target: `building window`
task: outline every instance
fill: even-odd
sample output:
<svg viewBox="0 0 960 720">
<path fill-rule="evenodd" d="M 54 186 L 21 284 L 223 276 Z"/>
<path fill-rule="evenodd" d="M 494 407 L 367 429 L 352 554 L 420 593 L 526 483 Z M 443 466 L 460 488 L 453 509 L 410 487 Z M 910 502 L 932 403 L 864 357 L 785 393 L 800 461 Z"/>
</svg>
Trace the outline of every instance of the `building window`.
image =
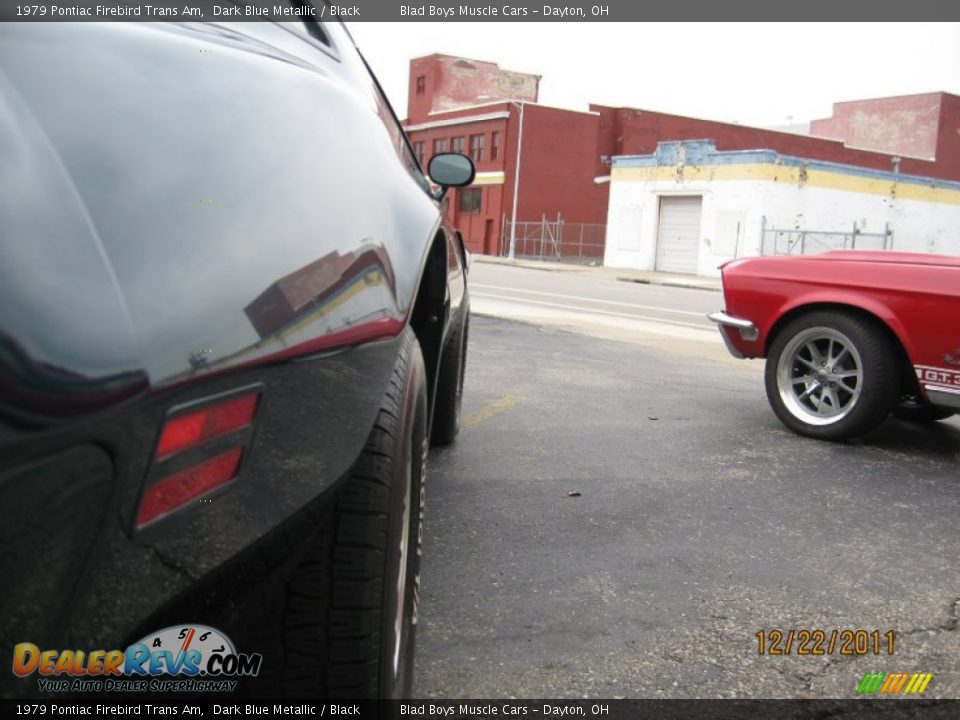
<svg viewBox="0 0 960 720">
<path fill-rule="evenodd" d="M 416 77 L 416 94 L 423 94 L 425 91 L 425 76 L 421 75 Z"/>
<path fill-rule="evenodd" d="M 500 141 L 500 133 L 497 131 L 493 131 L 491 135 L 490 159 L 494 160 L 498 159 L 499 155 Z"/>
<path fill-rule="evenodd" d="M 460 191 L 459 196 L 459 209 L 461 213 L 474 214 L 480 213 L 481 209 L 482 188 L 468 188 Z"/>
<path fill-rule="evenodd" d="M 479 162 L 483 160 L 484 140 L 484 134 L 470 135 L 470 155 L 474 162 Z"/>
<path fill-rule="evenodd" d="M 453 137 L 451 140 L 451 151 L 457 153 L 464 153 L 464 139 L 463 135 L 458 137 Z"/>
<path fill-rule="evenodd" d="M 433 154 L 435 155 L 441 153 L 447 152 L 447 141 L 445 137 L 440 139 L 435 139 L 433 142 Z"/>
<path fill-rule="evenodd" d="M 420 165 L 423 166 L 424 160 L 425 142 L 421 141 L 415 141 L 413 145 L 414 152 Z"/>
</svg>

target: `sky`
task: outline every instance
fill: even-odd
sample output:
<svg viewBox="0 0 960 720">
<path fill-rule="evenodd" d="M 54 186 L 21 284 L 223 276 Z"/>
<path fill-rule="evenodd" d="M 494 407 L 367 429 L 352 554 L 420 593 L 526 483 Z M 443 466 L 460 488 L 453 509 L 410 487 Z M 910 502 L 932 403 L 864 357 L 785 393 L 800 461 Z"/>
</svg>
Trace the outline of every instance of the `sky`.
<svg viewBox="0 0 960 720">
<path fill-rule="evenodd" d="M 541 75 L 540 103 L 584 111 L 592 103 L 632 107 L 755 126 L 785 126 L 830 116 L 835 101 L 942 91 L 960 95 L 960 23 L 780 23 L 509 23 L 360 23 L 347 25 L 401 118 L 406 114 L 409 59 L 437 52 L 496 62 L 501 68 Z"/>
</svg>

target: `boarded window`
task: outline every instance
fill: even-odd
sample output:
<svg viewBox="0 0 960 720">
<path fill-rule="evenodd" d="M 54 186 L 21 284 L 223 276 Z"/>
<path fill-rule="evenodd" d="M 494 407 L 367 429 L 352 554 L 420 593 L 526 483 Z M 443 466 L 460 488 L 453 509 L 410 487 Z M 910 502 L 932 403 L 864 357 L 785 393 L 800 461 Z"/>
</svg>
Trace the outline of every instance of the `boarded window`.
<svg viewBox="0 0 960 720">
<path fill-rule="evenodd" d="M 483 159 L 483 155 L 485 140 L 484 134 L 470 135 L 470 155 L 474 162 L 479 162 Z"/>
<path fill-rule="evenodd" d="M 478 188 L 468 188 L 460 191 L 459 208 L 461 213 L 475 214 L 480 213 L 481 207 L 482 189 Z"/>
</svg>

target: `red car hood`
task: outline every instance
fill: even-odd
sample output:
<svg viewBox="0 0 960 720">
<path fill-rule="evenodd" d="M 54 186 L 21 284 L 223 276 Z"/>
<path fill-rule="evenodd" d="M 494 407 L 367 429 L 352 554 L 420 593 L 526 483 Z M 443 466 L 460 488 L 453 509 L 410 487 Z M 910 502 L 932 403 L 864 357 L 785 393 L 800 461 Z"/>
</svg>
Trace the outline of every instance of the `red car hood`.
<svg viewBox="0 0 960 720">
<path fill-rule="evenodd" d="M 934 254 L 909 252 L 854 250 L 833 250 L 811 257 L 815 259 L 904 264 L 945 266 L 960 267 L 960 257 Z"/>
<path fill-rule="evenodd" d="M 832 250 L 823 253 L 807 255 L 748 256 L 734 259 L 721 264 L 721 268 L 751 260 L 761 260 L 766 263 L 788 263 L 800 261 L 810 261 L 827 262 L 834 261 L 933 266 L 952 267 L 960 268 L 960 257 L 925 253 L 885 251 L 879 250 Z"/>
</svg>

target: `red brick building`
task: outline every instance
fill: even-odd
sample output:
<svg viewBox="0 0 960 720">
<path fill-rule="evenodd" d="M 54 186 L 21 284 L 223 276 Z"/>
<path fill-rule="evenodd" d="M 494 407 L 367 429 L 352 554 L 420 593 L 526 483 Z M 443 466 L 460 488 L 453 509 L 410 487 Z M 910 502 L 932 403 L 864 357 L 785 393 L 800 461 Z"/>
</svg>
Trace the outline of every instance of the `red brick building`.
<svg viewBox="0 0 960 720">
<path fill-rule="evenodd" d="M 436 152 L 461 151 L 473 157 L 477 167 L 477 180 L 472 187 L 449 192 L 449 212 L 471 251 L 494 255 L 500 251 L 505 222 L 513 218 L 513 199 L 516 190 L 518 222 L 538 222 L 544 217 L 554 221 L 559 214 L 565 222 L 603 224 L 606 216 L 606 188 L 593 180 L 607 171 L 596 152 L 599 116 L 596 112 L 578 112 L 538 105 L 539 76 L 501 70 L 496 64 L 442 55 L 433 55 L 411 60 L 407 121 L 405 126 L 423 167 Z M 517 176 L 518 143 L 520 143 L 520 172 Z"/>
<path fill-rule="evenodd" d="M 510 234 L 504 230 L 514 214 L 514 191 L 517 196 L 516 218 L 519 223 L 562 218 L 566 224 L 602 224 L 607 220 L 609 159 L 619 155 L 655 154 L 659 141 L 712 140 L 718 151 L 765 149 L 792 156 L 941 179 L 960 180 L 960 97 L 944 93 L 837 103 L 832 118 L 814 121 L 811 130 L 822 138 L 629 108 L 592 105 L 586 113 L 538 105 L 539 76 L 502 70 L 495 63 L 433 54 L 410 61 L 407 131 L 424 168 L 435 151 L 460 151 L 472 156 L 477 166 L 477 181 L 472 187 L 450 192 L 450 214 L 473 252 L 497 254 L 505 251 Z M 603 256 L 602 234 L 589 255 Z M 518 142 L 520 146 L 520 170 L 517 174 Z"/>
<path fill-rule="evenodd" d="M 916 96 L 836 103 L 834 118 L 813 121 L 810 136 L 628 108 L 611 108 L 592 104 L 590 108 L 600 114 L 599 152 L 607 156 L 654 154 L 658 142 L 703 139 L 714 140 L 718 151 L 766 149 L 793 156 L 852 165 L 879 170 L 891 170 L 898 164 L 901 173 L 960 181 L 960 97 L 937 92 L 932 96 Z M 934 109 L 912 115 L 893 111 L 900 101 L 930 97 L 939 98 Z M 869 121 L 854 120 L 865 115 L 859 108 L 870 108 Z"/>
<path fill-rule="evenodd" d="M 940 92 L 834 103 L 832 117 L 811 121 L 811 133 L 816 136 L 838 140 L 848 146 L 888 153 L 895 153 L 905 158 L 914 158 L 936 161 L 933 176 L 951 180 L 960 178 L 960 97 Z"/>
</svg>

